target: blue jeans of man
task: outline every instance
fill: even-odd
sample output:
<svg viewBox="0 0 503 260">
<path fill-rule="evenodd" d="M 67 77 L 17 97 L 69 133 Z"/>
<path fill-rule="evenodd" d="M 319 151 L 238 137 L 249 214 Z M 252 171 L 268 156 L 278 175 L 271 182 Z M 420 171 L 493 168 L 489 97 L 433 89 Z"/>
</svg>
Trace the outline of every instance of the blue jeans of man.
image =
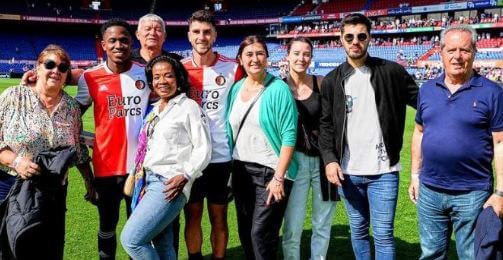
<svg viewBox="0 0 503 260">
<path fill-rule="evenodd" d="M 394 235 L 394 220 L 397 202 L 399 177 L 397 172 L 385 173 L 387 174 L 366 176 L 344 175 L 345 180 L 342 183 L 342 192 L 349 221 L 351 232 L 351 240 L 355 258 L 359 260 L 371 259 L 371 250 L 369 234 L 369 222 L 372 226 L 375 246 L 375 259 L 396 259 Z"/>
<path fill-rule="evenodd" d="M 451 191 L 439 189 L 420 183 L 419 196 L 417 205 L 420 235 L 420 240 L 422 253 L 420 259 L 447 259 L 447 255 L 452 231 L 455 233 L 457 254 L 459 259 L 475 259 L 474 252 L 474 231 L 477 218 L 482 209 L 483 205 L 490 195 L 490 191 Z"/>
<path fill-rule="evenodd" d="M 311 259 L 325 259 L 329 244 L 332 219 L 335 211 L 335 201 L 323 201 L 320 180 L 320 158 L 316 156 L 308 156 L 300 152 L 296 152 L 296 156 L 299 166 L 297 176 L 293 184 L 285 214 L 283 228 L 283 240 L 282 242 L 284 259 L 300 259 L 300 244 L 306 212 L 307 201 L 309 193 L 309 189 L 312 188 L 312 215 L 311 219 L 312 225 L 311 250 Z"/>
<path fill-rule="evenodd" d="M 186 202 L 185 194 L 181 194 L 171 201 L 167 201 L 163 192 L 165 188 L 164 182 L 166 179 L 159 175 L 151 172 L 147 172 L 146 179 L 146 191 L 143 197 L 124 226 L 121 236 L 121 241 L 124 248 L 130 257 L 134 259 L 147 259 L 151 260 L 164 259 L 176 260 L 176 254 L 174 248 L 172 222 L 182 209 Z"/>
</svg>

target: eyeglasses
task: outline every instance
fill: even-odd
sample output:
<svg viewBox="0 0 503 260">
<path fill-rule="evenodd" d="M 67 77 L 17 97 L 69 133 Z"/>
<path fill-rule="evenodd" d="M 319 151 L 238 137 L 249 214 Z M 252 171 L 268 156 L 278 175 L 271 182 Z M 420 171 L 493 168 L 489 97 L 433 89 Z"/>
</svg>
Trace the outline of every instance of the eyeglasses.
<svg viewBox="0 0 503 260">
<path fill-rule="evenodd" d="M 69 69 L 70 68 L 69 64 L 63 62 L 58 65 L 57 65 L 55 61 L 48 59 L 43 63 L 45 68 L 45 69 L 50 70 L 55 69 L 53 68 L 57 67 L 58 71 L 62 73 L 66 73 Z"/>
<path fill-rule="evenodd" d="M 157 115 L 152 118 L 152 119 L 148 121 L 148 124 L 146 133 L 148 138 L 149 138 L 153 135 L 156 124 L 160 121 L 159 115 L 158 117 Z"/>
<path fill-rule="evenodd" d="M 360 33 L 356 35 L 356 38 L 359 40 L 357 41 L 363 42 L 367 40 L 368 39 L 368 35 L 365 33 Z M 348 43 L 352 43 L 355 37 L 355 35 L 353 34 L 345 34 L 343 37 L 346 42 Z"/>
</svg>

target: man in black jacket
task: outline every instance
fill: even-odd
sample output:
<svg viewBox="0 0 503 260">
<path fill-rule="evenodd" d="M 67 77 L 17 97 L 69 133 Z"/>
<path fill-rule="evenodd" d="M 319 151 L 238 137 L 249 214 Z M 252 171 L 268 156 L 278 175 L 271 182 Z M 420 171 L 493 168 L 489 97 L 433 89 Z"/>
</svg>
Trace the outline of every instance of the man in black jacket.
<svg viewBox="0 0 503 260">
<path fill-rule="evenodd" d="M 322 95 L 322 113 L 320 125 L 320 147 L 326 170 L 327 177 L 330 182 L 340 186 L 350 222 L 352 244 L 356 259 L 370 259 L 369 223 L 372 223 L 375 245 L 375 259 L 395 259 L 395 247 L 393 229 L 398 191 L 399 154 L 402 146 L 406 109 L 407 104 L 415 108 L 418 88 L 412 78 L 400 64 L 378 58 L 370 57 L 367 51 L 370 40 L 370 20 L 362 14 L 351 14 L 343 19 L 341 26 L 341 41 L 347 54 L 347 60 L 327 75 L 323 81 L 321 89 Z"/>
</svg>

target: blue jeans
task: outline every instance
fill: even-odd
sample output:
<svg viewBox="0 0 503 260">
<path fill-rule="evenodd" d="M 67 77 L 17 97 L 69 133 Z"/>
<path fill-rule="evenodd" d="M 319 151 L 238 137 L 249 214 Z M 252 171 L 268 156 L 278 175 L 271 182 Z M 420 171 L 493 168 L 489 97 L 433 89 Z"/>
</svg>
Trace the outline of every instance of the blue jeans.
<svg viewBox="0 0 503 260">
<path fill-rule="evenodd" d="M 306 214 L 306 206 L 310 187 L 312 187 L 312 216 L 311 259 L 325 259 L 330 239 L 331 224 L 335 210 L 335 201 L 323 201 L 322 197 L 320 179 L 320 158 L 305 155 L 304 153 L 296 152 L 296 158 L 298 159 L 299 167 L 297 176 L 293 184 L 285 214 L 283 228 L 283 240 L 282 242 L 284 259 L 300 259 L 300 245 L 304 222 Z"/>
<path fill-rule="evenodd" d="M 356 259 L 371 259 L 371 251 L 369 235 L 369 221 L 372 225 L 375 247 L 375 259 L 396 259 L 394 235 L 394 220 L 397 202 L 399 177 L 397 172 L 385 173 L 387 174 L 367 176 L 344 175 L 345 179 L 342 183 L 342 197 L 343 195 L 351 231 L 351 240 L 353 249 Z"/>
<path fill-rule="evenodd" d="M 490 191 L 450 191 L 433 188 L 420 183 L 419 196 L 417 205 L 420 235 L 420 240 L 422 253 L 420 259 L 447 259 L 447 255 L 452 231 L 455 233 L 457 254 L 459 259 L 475 259 L 474 252 L 474 231 L 477 218 L 482 209 L 483 205 L 490 195 Z"/>
<path fill-rule="evenodd" d="M 162 259 L 176 259 L 176 254 L 174 249 L 173 238 L 172 222 L 182 209 L 186 201 L 184 194 L 181 194 L 171 201 L 167 201 L 163 192 L 165 188 L 164 182 L 165 178 L 151 172 L 147 172 L 146 181 L 146 191 L 143 197 L 124 226 L 121 236 L 121 241 L 124 248 L 129 255 L 134 259 L 147 259 L 151 260 Z"/>
</svg>

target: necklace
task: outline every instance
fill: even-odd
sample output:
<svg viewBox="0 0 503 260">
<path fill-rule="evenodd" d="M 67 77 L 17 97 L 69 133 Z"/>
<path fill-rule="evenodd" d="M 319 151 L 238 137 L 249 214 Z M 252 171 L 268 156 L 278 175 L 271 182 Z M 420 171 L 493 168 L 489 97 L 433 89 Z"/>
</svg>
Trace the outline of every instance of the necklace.
<svg viewBox="0 0 503 260">
<path fill-rule="evenodd" d="M 253 82 L 248 81 L 248 79 L 246 79 L 244 83 L 245 85 L 244 87 L 247 92 L 254 93 L 260 91 L 263 87 L 264 89 L 264 85 L 261 81 L 260 83 L 256 82 L 255 83 Z"/>
<path fill-rule="evenodd" d="M 255 87 L 250 87 L 246 86 L 245 89 L 247 92 L 256 92 L 260 91 L 263 87 L 257 87 L 253 88 Z"/>
</svg>

